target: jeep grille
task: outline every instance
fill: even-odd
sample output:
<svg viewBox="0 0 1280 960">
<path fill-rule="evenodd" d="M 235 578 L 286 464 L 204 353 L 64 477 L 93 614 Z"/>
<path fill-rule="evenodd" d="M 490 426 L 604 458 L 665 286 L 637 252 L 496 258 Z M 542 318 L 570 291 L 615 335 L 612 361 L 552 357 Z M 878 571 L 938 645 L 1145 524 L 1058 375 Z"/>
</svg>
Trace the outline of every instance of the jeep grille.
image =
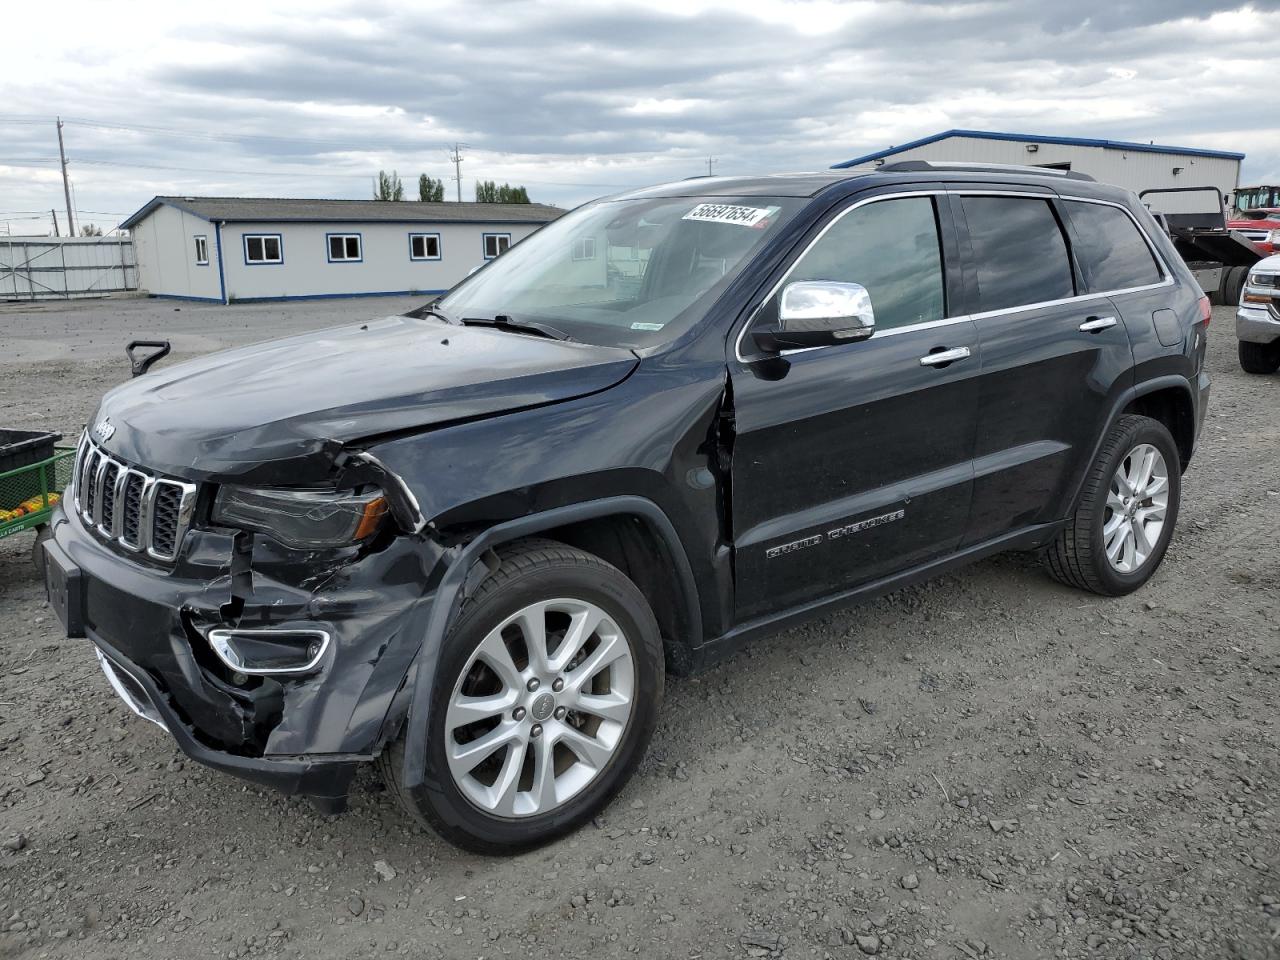
<svg viewBox="0 0 1280 960">
<path fill-rule="evenodd" d="M 86 525 L 98 538 L 116 543 L 130 551 L 143 553 L 158 560 L 171 562 L 176 558 L 189 525 L 196 497 L 197 485 L 160 476 L 112 457 L 91 441 L 86 434 L 79 446 L 73 478 L 74 504 Z"/>
</svg>

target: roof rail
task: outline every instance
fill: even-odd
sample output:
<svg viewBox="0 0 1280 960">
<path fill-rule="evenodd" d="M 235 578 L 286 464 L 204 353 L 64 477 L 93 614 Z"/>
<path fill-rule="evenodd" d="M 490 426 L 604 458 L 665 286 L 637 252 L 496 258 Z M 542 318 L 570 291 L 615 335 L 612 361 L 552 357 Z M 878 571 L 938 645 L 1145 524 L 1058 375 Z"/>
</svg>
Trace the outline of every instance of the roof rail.
<svg viewBox="0 0 1280 960">
<path fill-rule="evenodd" d="M 967 171 L 973 172 L 1032 174 L 1046 176 L 1057 176 L 1069 179 L 1096 182 L 1092 176 L 1080 172 L 1028 165 L 994 163 L 933 161 L 921 160 L 906 160 L 883 164 L 876 168 L 879 172 Z"/>
</svg>

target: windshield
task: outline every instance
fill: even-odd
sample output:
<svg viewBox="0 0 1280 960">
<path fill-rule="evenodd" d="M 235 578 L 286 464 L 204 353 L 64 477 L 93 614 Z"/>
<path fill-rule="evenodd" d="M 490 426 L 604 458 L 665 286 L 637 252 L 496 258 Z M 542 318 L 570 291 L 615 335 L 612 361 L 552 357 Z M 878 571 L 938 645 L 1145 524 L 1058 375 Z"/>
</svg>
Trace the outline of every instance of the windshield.
<svg viewBox="0 0 1280 960">
<path fill-rule="evenodd" d="M 685 197 L 595 202 L 563 216 L 514 246 L 439 301 L 439 310 L 453 322 L 506 320 L 513 324 L 541 324 L 574 340 L 603 345 L 638 347 L 668 341 L 694 324 L 764 242 L 804 203 L 794 198 L 727 198 Z"/>
</svg>

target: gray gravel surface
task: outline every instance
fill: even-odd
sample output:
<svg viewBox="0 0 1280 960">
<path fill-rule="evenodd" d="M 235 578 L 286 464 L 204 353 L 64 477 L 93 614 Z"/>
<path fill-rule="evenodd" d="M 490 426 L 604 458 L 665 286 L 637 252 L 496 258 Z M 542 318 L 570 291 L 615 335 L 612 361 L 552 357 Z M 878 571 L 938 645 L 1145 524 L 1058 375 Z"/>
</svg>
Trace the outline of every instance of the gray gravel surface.
<svg viewBox="0 0 1280 960">
<path fill-rule="evenodd" d="M 1280 956 L 1279 705 L 1280 695 L 1280 377 L 1248 377 L 1237 367 L 1230 310 L 1216 309 L 1210 337 L 1214 398 L 1169 556 L 1148 588 L 1128 598 L 1103 600 L 1052 583 L 1029 556 L 1008 555 L 761 642 L 700 677 L 670 680 L 663 722 L 638 777 L 595 824 L 559 844 L 509 860 L 463 854 L 414 827 L 393 805 L 372 771 L 357 781 L 351 811 L 339 819 L 186 762 L 163 732 L 135 718 L 110 690 L 85 642 L 62 639 L 27 557 L 30 534 L 0 542 L 0 957 L 186 958 L 349 957 L 974 958 L 978 957 L 1265 958 Z M 103 391 L 128 373 L 118 347 L 130 336 L 174 336 L 178 356 L 405 308 L 410 300 L 227 308 L 129 301 L 0 309 L 0 423 L 78 432 Z"/>
</svg>

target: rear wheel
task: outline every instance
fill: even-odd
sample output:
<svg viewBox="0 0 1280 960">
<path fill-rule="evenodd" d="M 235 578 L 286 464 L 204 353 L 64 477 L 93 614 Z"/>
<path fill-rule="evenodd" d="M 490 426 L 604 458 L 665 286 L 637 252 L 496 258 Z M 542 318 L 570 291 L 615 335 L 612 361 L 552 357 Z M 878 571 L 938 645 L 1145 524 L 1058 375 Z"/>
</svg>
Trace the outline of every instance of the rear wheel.
<svg viewBox="0 0 1280 960">
<path fill-rule="evenodd" d="M 1044 556 L 1049 573 L 1063 583 L 1104 595 L 1117 596 L 1135 591 L 1151 577 L 1165 554 L 1177 517 L 1180 499 L 1180 462 L 1174 440 L 1164 424 L 1144 416 L 1123 416 L 1110 431 L 1086 479 L 1079 506 Z"/>
<path fill-rule="evenodd" d="M 400 785 L 405 743 L 403 737 L 383 752 L 383 775 L 409 813 L 456 845 L 488 854 L 514 852 L 544 843 L 573 830 L 599 811 L 633 774 L 652 735 L 663 693 L 664 667 L 661 639 L 651 608 L 634 584 L 620 570 L 592 555 L 552 541 L 527 541 L 503 551 L 500 566 L 463 607 L 442 651 L 433 694 L 424 786 L 409 792 Z"/>
<path fill-rule="evenodd" d="M 1275 373 L 1280 367 L 1280 340 L 1267 344 L 1239 341 L 1238 348 L 1240 364 L 1244 371 L 1251 374 L 1268 374 Z"/>
</svg>

